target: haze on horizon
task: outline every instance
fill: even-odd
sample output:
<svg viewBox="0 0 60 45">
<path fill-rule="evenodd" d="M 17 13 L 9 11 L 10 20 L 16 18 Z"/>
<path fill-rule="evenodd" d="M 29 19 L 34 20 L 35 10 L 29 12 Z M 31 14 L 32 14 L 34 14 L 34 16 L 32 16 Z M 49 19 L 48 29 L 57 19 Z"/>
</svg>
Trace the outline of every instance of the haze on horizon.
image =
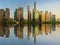
<svg viewBox="0 0 60 45">
<path fill-rule="evenodd" d="M 59 3 L 60 5 L 60 0 L 0 0 L 0 9 L 4 8 L 2 9 L 9 8 L 10 8 L 10 17 L 14 18 L 12 17 L 14 17 L 14 13 L 15 9 L 19 7 L 23 7 L 24 9 L 24 18 L 27 18 L 27 7 L 28 3 L 30 6 L 31 12 L 34 7 L 34 1 L 36 1 L 36 9 L 40 11 L 44 11 L 45 12 L 46 11 L 53 12 L 51 13 L 56 15 L 56 18 L 60 18 L 60 7 Z"/>
</svg>

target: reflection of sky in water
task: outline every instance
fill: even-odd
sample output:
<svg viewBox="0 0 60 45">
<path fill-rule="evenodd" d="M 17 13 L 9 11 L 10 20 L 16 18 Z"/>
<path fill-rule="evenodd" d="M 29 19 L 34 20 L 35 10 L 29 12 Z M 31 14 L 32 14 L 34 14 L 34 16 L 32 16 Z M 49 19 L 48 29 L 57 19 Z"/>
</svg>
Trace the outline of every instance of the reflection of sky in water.
<svg viewBox="0 0 60 45">
<path fill-rule="evenodd" d="M 14 27 L 11 27 L 10 30 L 10 37 L 6 38 L 4 35 L 4 37 L 0 37 L 0 45 L 60 45 L 60 27 L 59 29 L 56 25 L 55 29 L 56 27 L 56 31 L 52 31 L 51 34 L 45 35 L 46 34 L 42 34 L 42 35 L 37 33 L 36 38 L 36 44 L 34 44 L 34 40 L 33 33 L 29 33 L 29 39 L 27 35 L 28 35 L 28 30 L 26 25 L 23 29 L 23 38 L 16 37 L 14 33 Z M 38 27 L 34 28 L 36 29 L 35 32 L 37 30 L 38 32 Z M 33 30 L 30 31 L 33 32 Z M 43 29 L 42 31 L 44 32 Z M 43 25 L 42 27 L 44 27 Z"/>
</svg>

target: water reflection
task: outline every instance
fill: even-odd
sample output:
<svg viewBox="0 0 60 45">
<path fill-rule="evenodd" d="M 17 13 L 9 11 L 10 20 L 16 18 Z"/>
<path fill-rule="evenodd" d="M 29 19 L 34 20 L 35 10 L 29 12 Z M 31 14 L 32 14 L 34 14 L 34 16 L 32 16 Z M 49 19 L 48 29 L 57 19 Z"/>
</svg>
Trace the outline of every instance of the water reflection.
<svg viewBox="0 0 60 45">
<path fill-rule="evenodd" d="M 22 25 L 18 25 L 14 26 L 14 31 L 12 30 L 14 35 L 16 35 L 14 36 L 20 38 L 18 39 L 23 39 L 24 37 L 24 31 L 28 32 L 27 33 L 26 36 L 27 34 L 27 40 L 28 40 L 32 39 L 30 37 L 31 35 L 34 39 L 34 42 L 36 45 L 37 41 L 36 43 L 37 37 L 37 36 L 42 35 L 48 35 L 52 33 L 52 31 L 56 31 L 56 25 L 54 24 L 40 24 L 38 25 L 26 25 L 26 26 Z M 3 37 L 10 38 L 10 32 L 11 28 L 10 30 L 11 26 L 4 26 L 0 25 L 0 37 Z M 57 25 L 58 27 L 60 26 L 58 25 Z M 25 26 L 25 30 L 24 28 Z M 27 30 L 26 28 L 27 27 Z"/>
<path fill-rule="evenodd" d="M 14 32 L 15 36 L 21 39 L 22 37 L 23 39 L 23 26 L 21 25 L 17 25 L 15 26 L 14 27 Z"/>
<path fill-rule="evenodd" d="M 2 37 L 6 36 L 4 37 L 8 38 L 10 34 L 9 26 L 1 26 L 0 24 L 0 36 Z"/>
</svg>

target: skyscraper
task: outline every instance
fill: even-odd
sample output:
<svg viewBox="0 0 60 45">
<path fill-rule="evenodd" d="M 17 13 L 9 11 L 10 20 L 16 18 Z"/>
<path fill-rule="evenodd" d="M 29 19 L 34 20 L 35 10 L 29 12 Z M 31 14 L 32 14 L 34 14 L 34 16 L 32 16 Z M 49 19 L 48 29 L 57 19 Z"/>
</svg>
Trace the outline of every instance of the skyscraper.
<svg viewBox="0 0 60 45">
<path fill-rule="evenodd" d="M 14 15 L 14 19 L 17 20 L 17 9 L 15 9 Z"/>
<path fill-rule="evenodd" d="M 4 9 L 0 9 L 0 23 L 2 21 L 4 13 Z"/>
<path fill-rule="evenodd" d="M 17 19 L 18 21 L 22 21 L 23 19 L 23 8 L 21 7 L 20 6 L 17 10 Z"/>
<path fill-rule="evenodd" d="M 35 16 L 36 8 L 36 2 L 34 2 L 34 6 L 33 13 L 33 22 L 35 20 Z"/>
<path fill-rule="evenodd" d="M 31 15 L 30 6 L 28 5 L 27 7 L 28 11 L 27 9 L 28 13 L 28 21 L 31 21 Z"/>
<path fill-rule="evenodd" d="M 47 10 L 45 13 L 45 21 L 48 22 L 49 20 L 49 14 Z"/>
<path fill-rule="evenodd" d="M 36 2 L 34 2 L 34 10 L 36 10 Z"/>
<path fill-rule="evenodd" d="M 39 18 L 39 13 L 41 13 L 37 10 L 36 12 L 35 10 L 35 20 L 39 21 L 38 20 Z"/>
<path fill-rule="evenodd" d="M 41 15 L 40 13 L 42 20 L 43 23 L 45 20 L 45 16 L 43 11 L 41 11 Z"/>
<path fill-rule="evenodd" d="M 49 19 L 50 23 L 52 21 L 51 17 L 52 19 L 51 11 L 49 14 Z"/>
<path fill-rule="evenodd" d="M 56 20 L 55 15 L 52 15 L 52 22 L 55 22 Z"/>
<path fill-rule="evenodd" d="M 6 8 L 5 15 L 5 19 L 9 19 L 10 17 L 9 18 L 10 14 L 10 9 L 8 8 Z"/>
<path fill-rule="evenodd" d="M 39 12 L 39 22 L 40 24 L 42 20 L 42 16 Z"/>
</svg>

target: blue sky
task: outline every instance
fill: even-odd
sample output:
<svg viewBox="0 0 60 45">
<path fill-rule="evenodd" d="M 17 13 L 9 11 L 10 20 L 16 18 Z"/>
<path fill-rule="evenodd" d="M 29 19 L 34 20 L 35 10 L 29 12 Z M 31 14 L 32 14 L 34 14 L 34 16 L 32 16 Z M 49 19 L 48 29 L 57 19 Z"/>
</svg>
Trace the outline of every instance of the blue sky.
<svg viewBox="0 0 60 45">
<path fill-rule="evenodd" d="M 24 16 L 26 19 L 27 15 L 27 5 L 30 4 L 30 9 L 32 10 L 34 5 L 34 1 L 36 1 L 36 4 L 37 10 L 41 11 L 45 11 L 43 12 L 48 11 L 53 13 L 51 14 L 55 14 L 58 19 L 60 16 L 59 17 L 60 13 L 60 7 L 59 3 L 60 5 L 60 0 L 0 0 L 0 9 L 3 8 L 3 9 L 8 8 L 10 8 L 10 11 L 11 17 L 14 17 L 14 12 L 16 8 L 20 7 L 20 6 L 24 8 Z"/>
</svg>

